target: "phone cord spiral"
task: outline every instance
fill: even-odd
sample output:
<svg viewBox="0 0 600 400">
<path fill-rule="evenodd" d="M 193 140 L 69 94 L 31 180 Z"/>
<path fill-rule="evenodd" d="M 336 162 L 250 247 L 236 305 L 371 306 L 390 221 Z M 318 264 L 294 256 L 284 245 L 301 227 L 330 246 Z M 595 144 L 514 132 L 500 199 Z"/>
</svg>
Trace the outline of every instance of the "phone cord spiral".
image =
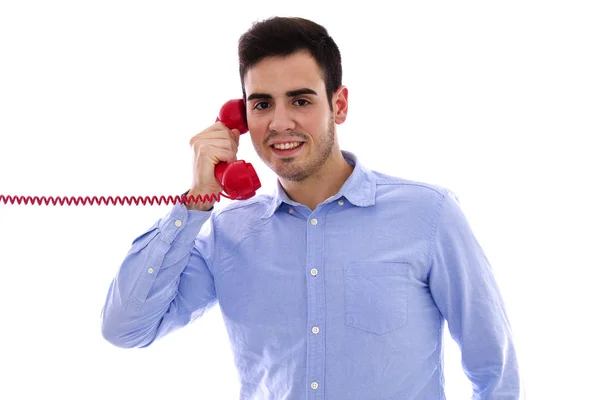
<svg viewBox="0 0 600 400">
<path fill-rule="evenodd" d="M 28 204 L 61 206 L 84 205 L 139 205 L 151 205 L 186 204 L 202 202 L 219 201 L 221 197 L 232 198 L 224 193 L 189 196 L 185 194 L 174 196 L 93 196 L 17 196 L 0 194 L 0 203 L 15 205 Z"/>
</svg>

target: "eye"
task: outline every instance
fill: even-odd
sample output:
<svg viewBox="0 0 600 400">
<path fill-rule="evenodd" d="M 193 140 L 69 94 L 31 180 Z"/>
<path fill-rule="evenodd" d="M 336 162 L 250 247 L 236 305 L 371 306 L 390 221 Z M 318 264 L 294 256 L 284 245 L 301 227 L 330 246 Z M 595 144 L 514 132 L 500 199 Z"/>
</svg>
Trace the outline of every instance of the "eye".
<svg viewBox="0 0 600 400">
<path fill-rule="evenodd" d="M 294 102 L 295 103 L 301 107 L 304 107 L 310 104 L 311 103 L 307 100 L 303 99 L 299 99 Z"/>
<path fill-rule="evenodd" d="M 266 108 L 269 106 L 269 103 L 264 101 L 260 102 L 257 102 L 254 107 L 254 109 L 261 110 L 265 109 Z"/>
</svg>

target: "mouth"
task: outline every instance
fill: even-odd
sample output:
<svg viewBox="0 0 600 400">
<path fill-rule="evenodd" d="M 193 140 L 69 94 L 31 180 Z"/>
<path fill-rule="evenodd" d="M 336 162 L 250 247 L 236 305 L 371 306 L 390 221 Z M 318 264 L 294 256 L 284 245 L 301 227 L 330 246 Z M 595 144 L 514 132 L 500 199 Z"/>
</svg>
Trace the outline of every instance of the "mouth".
<svg viewBox="0 0 600 400">
<path fill-rule="evenodd" d="M 303 147 L 304 142 L 288 142 L 286 143 L 281 143 L 275 144 L 270 146 L 274 153 L 279 156 L 288 156 L 295 155 L 300 152 Z"/>
</svg>

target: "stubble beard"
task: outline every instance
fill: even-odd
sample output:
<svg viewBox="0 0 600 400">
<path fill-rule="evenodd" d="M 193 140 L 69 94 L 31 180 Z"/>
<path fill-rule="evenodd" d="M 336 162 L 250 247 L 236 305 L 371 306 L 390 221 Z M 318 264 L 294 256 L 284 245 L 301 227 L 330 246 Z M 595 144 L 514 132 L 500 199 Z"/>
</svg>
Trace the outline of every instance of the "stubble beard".
<svg viewBox="0 0 600 400">
<path fill-rule="evenodd" d="M 270 168 L 276 173 L 279 178 L 290 181 L 296 182 L 300 182 L 317 173 L 330 157 L 335 143 L 335 123 L 332 115 L 328 124 L 327 132 L 319 143 L 315 142 L 314 153 L 310 156 L 313 157 L 300 166 L 294 157 L 280 159 L 284 166 L 280 167 L 276 167 L 271 164 Z"/>
</svg>

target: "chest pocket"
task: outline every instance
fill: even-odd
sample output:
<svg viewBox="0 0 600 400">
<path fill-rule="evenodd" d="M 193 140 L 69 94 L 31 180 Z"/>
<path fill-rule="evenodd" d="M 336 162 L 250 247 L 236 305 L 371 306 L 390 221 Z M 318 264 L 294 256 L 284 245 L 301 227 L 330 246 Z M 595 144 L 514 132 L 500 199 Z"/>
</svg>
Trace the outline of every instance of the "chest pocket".
<svg viewBox="0 0 600 400">
<path fill-rule="evenodd" d="M 407 323 L 407 284 L 408 264 L 397 262 L 370 262 L 355 262 L 348 264 L 344 272 L 344 290 L 345 324 L 349 326 L 380 335 L 401 327 Z"/>
</svg>

